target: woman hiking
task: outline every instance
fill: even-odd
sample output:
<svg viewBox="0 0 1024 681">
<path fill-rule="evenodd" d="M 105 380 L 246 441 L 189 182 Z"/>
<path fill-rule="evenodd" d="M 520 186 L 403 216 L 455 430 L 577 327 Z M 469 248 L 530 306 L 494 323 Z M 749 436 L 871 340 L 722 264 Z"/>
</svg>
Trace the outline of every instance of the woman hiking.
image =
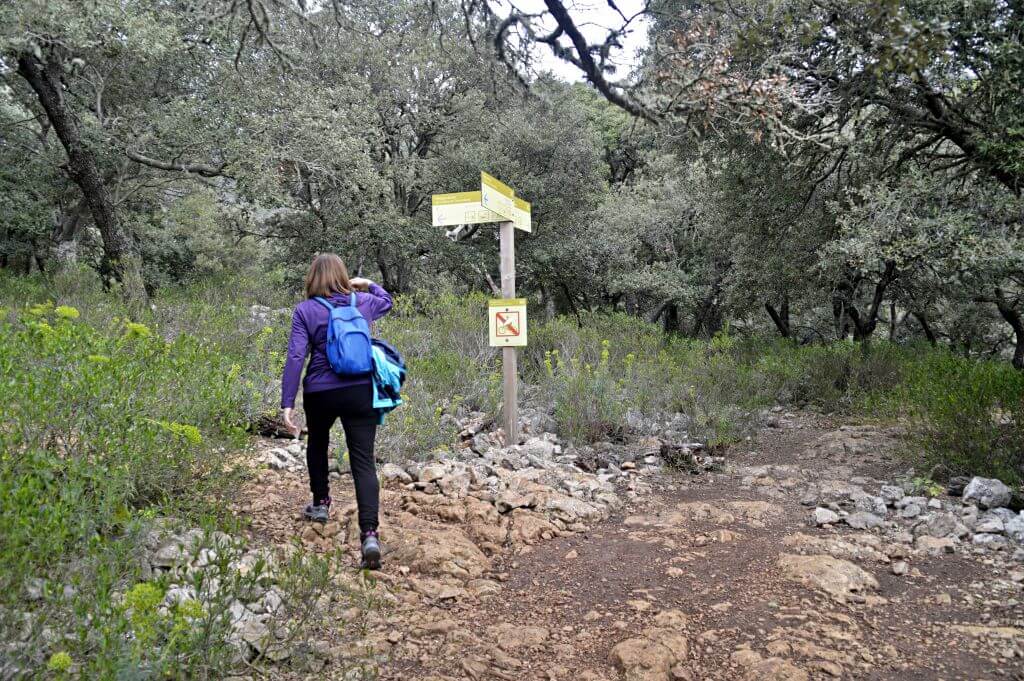
<svg viewBox="0 0 1024 681">
<path fill-rule="evenodd" d="M 288 351 L 283 371 L 281 404 L 283 420 L 289 430 L 297 437 L 300 431 L 294 420 L 294 405 L 300 377 L 307 355 L 309 359 L 303 382 L 303 403 L 308 431 L 307 462 L 313 501 L 304 508 L 304 518 L 323 523 L 329 519 L 331 500 L 329 493 L 328 456 L 330 430 L 336 419 L 341 420 L 349 456 L 358 507 L 363 568 L 379 569 L 381 552 L 377 532 L 378 522 L 379 488 L 375 466 L 374 447 L 378 416 L 373 407 L 373 374 L 362 376 L 341 376 L 333 370 L 327 355 L 327 328 L 331 312 L 321 299 L 328 301 L 331 307 L 349 306 L 354 292 L 356 307 L 369 324 L 385 315 L 393 307 L 389 292 L 370 280 L 356 277 L 349 278 L 345 264 L 337 254 L 327 253 L 315 256 L 305 280 L 305 300 L 297 305 L 293 314 Z"/>
</svg>

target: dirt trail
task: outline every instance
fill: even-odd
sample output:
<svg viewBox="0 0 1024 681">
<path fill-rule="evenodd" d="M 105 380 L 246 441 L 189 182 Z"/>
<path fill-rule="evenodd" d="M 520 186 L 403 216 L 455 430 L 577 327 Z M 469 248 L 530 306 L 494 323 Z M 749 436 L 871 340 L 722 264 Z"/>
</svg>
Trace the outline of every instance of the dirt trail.
<svg viewBox="0 0 1024 681">
<path fill-rule="evenodd" d="M 979 553 L 958 545 L 952 555 L 900 536 L 900 526 L 860 531 L 841 525 L 818 528 L 808 523 L 813 507 L 843 482 L 870 488 L 893 478 L 900 467 L 888 452 L 892 443 L 888 433 L 873 428 L 845 429 L 822 417 L 798 415 L 779 418 L 752 441 L 730 450 L 725 471 L 692 475 L 664 471 L 641 477 L 640 494 L 584 531 L 521 532 L 525 516 L 508 522 L 506 540 L 477 568 L 471 547 L 460 547 L 464 560 L 439 557 L 445 568 L 409 549 L 408 536 L 419 531 L 444 546 L 448 528 L 471 526 L 475 518 L 432 508 L 412 491 L 391 489 L 385 496 L 384 540 L 389 541 L 389 522 L 397 545 L 381 576 L 392 606 L 370 629 L 370 648 L 380 654 L 382 679 L 542 679 L 666 681 L 684 679 L 1024 679 L 1024 609 L 1021 586 L 1024 574 L 1009 550 Z M 255 532 L 278 538 L 304 531 L 306 542 L 325 549 L 351 542 L 352 526 L 342 524 L 321 534 L 299 525 L 293 510 L 306 499 L 303 478 L 299 473 L 269 477 L 273 488 L 252 508 Z M 484 545 L 478 528 L 465 534 Z M 481 523 L 496 520 L 480 510 Z"/>
</svg>

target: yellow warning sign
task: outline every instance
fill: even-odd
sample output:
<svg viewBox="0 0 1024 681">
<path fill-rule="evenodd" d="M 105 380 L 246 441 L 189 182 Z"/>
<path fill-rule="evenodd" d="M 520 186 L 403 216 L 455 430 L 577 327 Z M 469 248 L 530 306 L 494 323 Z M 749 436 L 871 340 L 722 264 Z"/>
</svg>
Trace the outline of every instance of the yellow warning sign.
<svg viewBox="0 0 1024 681">
<path fill-rule="evenodd" d="M 527 346 L 527 324 L 526 299 L 516 298 L 514 299 L 494 299 L 489 301 L 489 319 L 490 343 L 492 347 Z"/>
</svg>

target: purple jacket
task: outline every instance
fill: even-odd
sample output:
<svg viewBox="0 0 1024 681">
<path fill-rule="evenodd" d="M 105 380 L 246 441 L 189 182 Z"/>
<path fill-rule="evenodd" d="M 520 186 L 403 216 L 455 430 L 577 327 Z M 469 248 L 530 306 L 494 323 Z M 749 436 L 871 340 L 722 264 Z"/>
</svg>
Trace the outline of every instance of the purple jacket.
<svg viewBox="0 0 1024 681">
<path fill-rule="evenodd" d="M 310 356 L 303 383 L 303 389 L 305 393 L 317 392 L 371 382 L 371 377 L 344 378 L 335 373 L 329 363 L 326 353 L 327 324 L 329 319 L 329 310 L 315 299 L 307 299 L 297 305 L 293 314 L 291 332 L 282 378 L 281 401 L 282 408 L 294 407 L 300 377 L 306 356 Z M 371 283 L 367 292 L 357 292 L 356 307 L 370 324 L 386 314 L 392 307 L 391 295 L 377 284 Z M 331 304 L 336 306 L 349 304 L 349 295 L 337 293 L 329 297 Z"/>
</svg>

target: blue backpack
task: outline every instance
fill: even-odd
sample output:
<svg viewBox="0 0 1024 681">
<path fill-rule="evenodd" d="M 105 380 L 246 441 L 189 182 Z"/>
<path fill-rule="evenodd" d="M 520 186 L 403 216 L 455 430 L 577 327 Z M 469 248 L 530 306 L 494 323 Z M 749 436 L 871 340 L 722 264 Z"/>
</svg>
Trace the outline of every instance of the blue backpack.
<svg viewBox="0 0 1024 681">
<path fill-rule="evenodd" d="M 350 377 L 367 375 L 374 371 L 373 356 L 368 323 L 357 308 L 355 291 L 350 296 L 349 305 L 336 307 L 322 297 L 314 298 L 327 308 L 330 314 L 327 330 L 327 356 L 332 369 L 341 376 Z"/>
</svg>

